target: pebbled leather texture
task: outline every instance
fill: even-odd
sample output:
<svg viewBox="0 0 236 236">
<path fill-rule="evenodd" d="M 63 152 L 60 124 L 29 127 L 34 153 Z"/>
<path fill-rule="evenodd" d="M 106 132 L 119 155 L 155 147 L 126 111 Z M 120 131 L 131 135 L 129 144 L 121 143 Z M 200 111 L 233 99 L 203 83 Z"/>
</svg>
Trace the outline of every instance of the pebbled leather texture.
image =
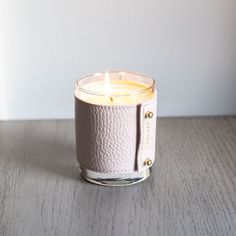
<svg viewBox="0 0 236 236">
<path fill-rule="evenodd" d="M 109 106 L 89 104 L 75 97 L 75 114 L 76 136 L 76 140 L 77 158 L 80 165 L 87 169 L 102 173 L 128 173 L 136 171 L 140 171 L 150 167 L 145 165 L 144 163 L 147 158 L 154 162 L 155 157 L 156 111 L 156 91 L 153 99 L 145 103 L 136 105 L 121 105 Z M 144 114 L 148 111 L 153 111 L 153 119 L 146 119 Z"/>
</svg>

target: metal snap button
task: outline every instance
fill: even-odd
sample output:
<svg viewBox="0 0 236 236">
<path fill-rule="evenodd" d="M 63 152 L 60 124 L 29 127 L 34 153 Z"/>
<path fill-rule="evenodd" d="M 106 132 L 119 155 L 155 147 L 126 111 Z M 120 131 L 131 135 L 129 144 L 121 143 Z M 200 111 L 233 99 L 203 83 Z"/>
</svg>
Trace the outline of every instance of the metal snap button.
<svg viewBox="0 0 236 236">
<path fill-rule="evenodd" d="M 145 118 L 150 118 L 150 120 L 153 116 L 153 112 L 149 111 L 147 113 L 146 111 Z"/>
<path fill-rule="evenodd" d="M 144 163 L 144 165 L 151 166 L 152 164 L 152 160 L 150 159 L 146 159 Z"/>
</svg>

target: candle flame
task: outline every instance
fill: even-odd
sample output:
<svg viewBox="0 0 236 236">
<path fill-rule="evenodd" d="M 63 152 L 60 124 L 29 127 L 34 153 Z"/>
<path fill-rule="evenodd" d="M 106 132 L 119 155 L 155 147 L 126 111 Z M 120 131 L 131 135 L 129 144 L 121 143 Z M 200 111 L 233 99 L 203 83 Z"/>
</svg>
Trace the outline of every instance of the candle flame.
<svg viewBox="0 0 236 236">
<path fill-rule="evenodd" d="M 110 97 L 109 98 L 112 103 L 113 100 L 112 95 L 111 97 L 112 91 L 110 79 L 108 72 L 106 72 L 105 75 L 104 91 L 106 97 Z"/>
</svg>

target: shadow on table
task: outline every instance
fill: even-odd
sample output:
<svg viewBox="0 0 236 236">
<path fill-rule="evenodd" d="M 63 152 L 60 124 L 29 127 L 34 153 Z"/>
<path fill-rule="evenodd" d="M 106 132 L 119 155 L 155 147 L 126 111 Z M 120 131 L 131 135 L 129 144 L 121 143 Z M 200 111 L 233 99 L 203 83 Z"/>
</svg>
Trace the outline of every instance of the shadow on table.
<svg viewBox="0 0 236 236">
<path fill-rule="evenodd" d="M 30 171 L 37 172 L 41 174 L 51 174 L 63 177 L 65 177 L 79 180 L 79 167 L 76 158 L 76 154 L 73 122 L 69 121 L 48 121 L 44 124 L 41 120 L 42 123 L 33 122 L 29 122 L 29 127 L 24 130 L 25 133 L 23 139 L 20 144 L 17 148 L 17 155 L 13 157 L 24 168 L 26 172 Z M 14 134 L 21 136 L 22 134 L 21 132 Z"/>
</svg>

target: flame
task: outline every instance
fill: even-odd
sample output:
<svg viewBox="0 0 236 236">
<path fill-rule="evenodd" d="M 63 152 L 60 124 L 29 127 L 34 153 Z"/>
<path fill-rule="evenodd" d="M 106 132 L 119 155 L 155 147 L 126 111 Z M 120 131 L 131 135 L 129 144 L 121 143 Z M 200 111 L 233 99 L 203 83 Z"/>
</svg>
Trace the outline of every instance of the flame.
<svg viewBox="0 0 236 236">
<path fill-rule="evenodd" d="M 105 77 L 104 90 L 105 96 L 110 97 L 111 97 L 112 91 L 111 84 L 108 72 L 105 73 Z"/>
</svg>

